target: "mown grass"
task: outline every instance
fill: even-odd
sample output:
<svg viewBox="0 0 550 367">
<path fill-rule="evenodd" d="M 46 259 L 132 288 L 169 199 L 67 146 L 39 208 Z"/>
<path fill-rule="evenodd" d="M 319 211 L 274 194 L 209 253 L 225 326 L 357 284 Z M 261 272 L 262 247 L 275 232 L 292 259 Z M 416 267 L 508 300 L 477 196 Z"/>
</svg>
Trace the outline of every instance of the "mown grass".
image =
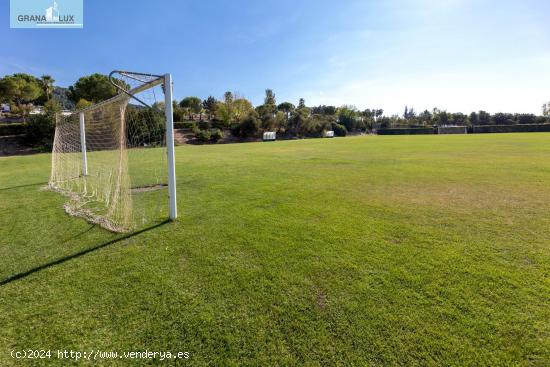
<svg viewBox="0 0 550 367">
<path fill-rule="evenodd" d="M 63 196 L 38 189 L 48 180 L 50 155 L 0 158 L 0 283 L 0 362 L 1 366 L 22 365 L 9 356 L 11 349 L 135 350 L 190 351 L 190 365 L 365 365 L 550 366 L 550 133 L 497 135 L 368 137 L 207 146 L 177 147 L 178 202 L 181 218 L 131 237 L 111 233 L 63 213 Z M 154 363 L 146 360 L 98 361 L 105 365 L 134 365 Z M 62 364 L 57 360 L 40 360 L 35 365 Z"/>
</svg>

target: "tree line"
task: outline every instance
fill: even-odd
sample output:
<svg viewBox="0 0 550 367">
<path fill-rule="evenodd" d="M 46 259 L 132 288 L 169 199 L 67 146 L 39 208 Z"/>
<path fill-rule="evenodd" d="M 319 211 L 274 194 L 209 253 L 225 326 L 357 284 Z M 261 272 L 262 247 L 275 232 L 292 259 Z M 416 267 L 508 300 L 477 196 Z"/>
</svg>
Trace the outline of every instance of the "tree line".
<svg viewBox="0 0 550 367">
<path fill-rule="evenodd" d="M 542 106 L 542 116 L 530 114 L 497 113 L 493 114 L 483 111 L 473 112 L 469 114 L 458 112 L 453 113 L 435 108 L 417 113 L 413 108 L 406 107 L 402 115 L 387 116 L 382 109 L 376 108 L 360 110 L 351 105 L 336 106 L 324 105 L 308 107 L 304 99 L 300 99 L 296 105 L 287 101 L 277 103 L 275 93 L 270 89 L 266 89 L 263 104 L 255 106 L 247 99 L 237 94 L 227 91 L 220 100 L 211 95 L 204 100 L 195 96 L 188 96 L 179 101 L 174 101 L 174 121 L 179 122 L 192 121 L 186 125 L 195 129 L 195 134 L 199 140 L 219 139 L 223 134 L 223 130 L 229 130 L 235 136 L 245 138 L 258 136 L 264 131 L 275 131 L 283 136 L 312 137 L 322 136 L 325 131 L 332 130 L 340 137 L 350 133 L 370 132 L 382 128 L 406 127 L 449 126 L 535 124 L 548 123 L 550 115 L 550 102 Z M 55 80 L 50 75 L 44 75 L 38 78 L 28 74 L 18 73 L 0 78 L 0 102 L 10 103 L 12 112 L 20 115 L 25 119 L 33 105 L 43 105 L 47 114 L 52 114 L 62 109 L 80 109 L 115 96 L 117 91 L 106 75 L 94 74 L 79 78 L 75 84 L 63 90 L 66 98 L 62 98 L 62 93 L 52 94 L 60 88 L 54 87 Z"/>
<path fill-rule="evenodd" d="M 543 106 L 543 115 L 520 113 L 497 113 L 491 114 L 485 111 L 472 112 L 469 114 L 449 112 L 436 108 L 418 113 L 413 108 L 405 107 L 403 115 L 385 116 L 383 109 L 366 109 L 362 111 L 351 105 L 336 106 L 324 105 L 307 107 L 303 98 L 295 105 L 287 101 L 277 104 L 274 92 L 270 88 L 265 91 L 264 103 L 255 107 L 249 101 L 230 92 L 226 92 L 222 100 L 218 101 L 212 95 L 204 100 L 194 96 L 187 97 L 174 105 L 175 121 L 193 120 L 199 118 L 199 125 L 206 129 L 212 126 L 231 128 L 233 135 L 244 137 L 253 137 L 264 131 L 275 131 L 279 134 L 302 137 L 312 137 L 321 136 L 325 130 L 333 130 L 337 136 L 344 136 L 349 133 L 369 132 L 386 128 L 417 128 L 439 126 L 507 125 L 524 124 L 541 124 L 550 122 L 550 102 Z"/>
</svg>

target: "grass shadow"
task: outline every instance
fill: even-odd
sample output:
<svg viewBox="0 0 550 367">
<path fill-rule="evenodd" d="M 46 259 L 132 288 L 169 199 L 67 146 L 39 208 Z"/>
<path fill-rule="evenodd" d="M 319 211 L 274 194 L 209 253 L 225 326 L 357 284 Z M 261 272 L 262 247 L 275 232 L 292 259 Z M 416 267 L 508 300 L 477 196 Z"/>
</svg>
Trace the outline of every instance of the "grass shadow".
<svg viewBox="0 0 550 367">
<path fill-rule="evenodd" d="M 0 281 L 0 286 L 3 286 L 14 281 L 24 278 L 30 275 L 53 266 L 61 264 L 68 261 L 82 256 L 92 252 L 117 243 L 124 240 L 134 237 L 145 232 L 147 232 L 162 226 L 171 221 L 167 219 L 157 224 L 122 236 L 81 251 L 44 264 L 31 269 L 8 277 Z M 92 229 L 95 226 L 92 226 L 75 237 L 75 238 L 80 236 Z"/>
</svg>

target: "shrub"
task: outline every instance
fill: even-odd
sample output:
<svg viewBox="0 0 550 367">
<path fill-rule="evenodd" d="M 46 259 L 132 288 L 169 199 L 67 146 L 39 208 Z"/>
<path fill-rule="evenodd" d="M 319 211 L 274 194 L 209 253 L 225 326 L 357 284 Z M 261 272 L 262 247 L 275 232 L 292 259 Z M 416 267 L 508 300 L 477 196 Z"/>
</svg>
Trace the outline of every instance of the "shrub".
<svg viewBox="0 0 550 367">
<path fill-rule="evenodd" d="M 518 123 L 521 124 L 535 124 L 536 122 L 536 116 L 533 114 L 516 114 L 516 118 Z"/>
<path fill-rule="evenodd" d="M 355 129 L 359 130 L 364 132 L 367 131 L 367 124 L 362 120 L 358 120 L 356 123 Z"/>
<path fill-rule="evenodd" d="M 216 142 L 224 138 L 224 134 L 222 130 L 216 128 L 211 130 L 211 140 L 215 142 Z"/>
<path fill-rule="evenodd" d="M 198 128 L 202 130 L 207 130 L 211 128 L 210 122 L 208 121 L 199 121 L 197 124 Z"/>
<path fill-rule="evenodd" d="M 358 111 L 354 107 L 350 106 L 343 106 L 338 109 L 338 119 L 339 123 L 345 126 L 348 131 L 351 131 L 360 128 L 358 125 L 359 120 L 358 119 Z"/>
<path fill-rule="evenodd" d="M 249 137 L 257 135 L 260 125 L 260 121 L 258 115 L 256 111 L 251 111 L 237 124 L 233 126 L 231 130 L 233 135 L 243 137 Z"/>
<path fill-rule="evenodd" d="M 221 129 L 226 128 L 228 127 L 226 123 L 220 120 L 212 120 L 211 123 L 211 127 L 214 128 Z"/>
<path fill-rule="evenodd" d="M 85 99 L 81 98 L 76 104 L 75 106 L 76 110 L 80 110 L 85 108 L 91 106 L 93 103 Z"/>
<path fill-rule="evenodd" d="M 347 130 L 345 126 L 337 123 L 335 122 L 334 121 L 331 125 L 332 130 L 333 130 L 335 135 L 338 136 L 346 136 L 348 131 Z"/>
<path fill-rule="evenodd" d="M 8 123 L 6 124 L 0 124 L 0 136 L 18 135 L 23 134 L 26 132 L 25 124 L 21 123 Z"/>
<path fill-rule="evenodd" d="M 181 122 L 179 121 L 184 121 L 186 117 L 185 111 L 179 108 L 174 108 L 173 111 L 173 120 L 176 121 Z"/>
<path fill-rule="evenodd" d="M 550 124 L 525 124 L 521 125 L 497 125 L 475 126 L 473 128 L 473 133 L 501 133 L 524 132 L 550 132 Z"/>
<path fill-rule="evenodd" d="M 428 128 L 394 128 L 378 129 L 377 132 L 378 135 L 405 135 L 428 134 L 434 134 L 434 129 L 430 127 Z"/>
<path fill-rule="evenodd" d="M 538 124 L 550 123 L 550 117 L 542 116 L 537 116 L 535 120 L 535 123 Z"/>
<path fill-rule="evenodd" d="M 240 125 L 239 123 L 235 123 L 230 126 L 230 131 L 233 136 L 240 136 Z"/>
<path fill-rule="evenodd" d="M 32 115 L 26 124 L 25 135 L 24 142 L 29 145 L 43 148 L 45 150 L 50 150 L 53 145 L 53 141 L 55 130 L 55 119 L 53 115 L 45 114 L 40 115 Z"/>
<path fill-rule="evenodd" d="M 497 113 L 493 115 L 492 119 L 495 125 L 511 125 L 515 123 L 513 114 L 508 113 Z"/>
<path fill-rule="evenodd" d="M 162 141 L 165 133 L 165 121 L 163 115 L 147 109 L 131 107 L 128 111 L 126 118 L 127 124 L 127 128 L 128 144 L 132 146 L 149 145 L 157 145 Z"/>
<path fill-rule="evenodd" d="M 174 128 L 177 129 L 195 129 L 196 127 L 196 123 L 192 121 L 186 121 L 182 122 L 174 122 Z"/>
<path fill-rule="evenodd" d="M 198 141 L 203 142 L 208 142 L 211 138 L 211 134 L 210 130 L 206 130 L 196 129 L 195 132 L 195 137 Z"/>
<path fill-rule="evenodd" d="M 330 117 L 319 115 L 313 115 L 305 120 L 299 127 L 298 131 L 301 135 L 309 137 L 321 137 L 324 131 L 328 130 L 331 125 Z"/>
<path fill-rule="evenodd" d="M 385 116 L 384 116 L 378 120 L 378 123 L 381 129 L 385 129 L 390 127 L 391 125 L 391 120 L 389 117 Z"/>
<path fill-rule="evenodd" d="M 46 113 L 47 114 L 55 115 L 56 113 L 61 111 L 62 107 L 59 102 L 58 103 L 55 99 L 51 99 L 45 103 L 44 106 L 44 110 Z"/>
</svg>

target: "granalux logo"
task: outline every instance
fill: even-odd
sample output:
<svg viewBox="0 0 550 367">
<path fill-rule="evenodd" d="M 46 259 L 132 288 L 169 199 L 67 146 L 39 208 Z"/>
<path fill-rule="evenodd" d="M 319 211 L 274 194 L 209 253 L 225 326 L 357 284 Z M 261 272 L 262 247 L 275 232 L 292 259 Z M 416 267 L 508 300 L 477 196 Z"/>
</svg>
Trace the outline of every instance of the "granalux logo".
<svg viewBox="0 0 550 367">
<path fill-rule="evenodd" d="M 83 0 L 10 0 L 10 28 L 83 28 Z"/>
</svg>

